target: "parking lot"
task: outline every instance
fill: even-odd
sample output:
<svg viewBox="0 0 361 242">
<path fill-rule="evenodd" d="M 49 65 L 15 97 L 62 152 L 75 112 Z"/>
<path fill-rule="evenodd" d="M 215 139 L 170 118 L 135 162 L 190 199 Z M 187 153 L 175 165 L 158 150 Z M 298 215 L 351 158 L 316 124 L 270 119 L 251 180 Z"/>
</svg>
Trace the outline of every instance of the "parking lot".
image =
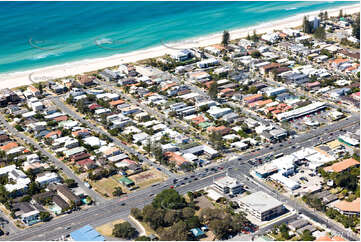
<svg viewBox="0 0 361 242">
<path fill-rule="evenodd" d="M 323 178 L 318 176 L 319 175 L 314 175 L 312 171 L 306 168 L 300 167 L 299 171 L 292 176 L 288 177 L 292 180 L 299 183 L 301 187 L 299 189 L 295 190 L 295 192 L 304 193 L 309 189 L 319 185 L 323 182 Z"/>
<path fill-rule="evenodd" d="M 296 131 L 297 132 L 304 132 L 316 129 L 321 125 L 326 125 L 332 123 L 332 121 L 330 117 L 329 116 L 330 112 L 335 111 L 333 110 L 321 110 L 323 111 L 316 112 L 312 114 L 307 115 L 303 117 L 298 118 L 289 121 L 290 127 L 292 129 Z"/>
</svg>

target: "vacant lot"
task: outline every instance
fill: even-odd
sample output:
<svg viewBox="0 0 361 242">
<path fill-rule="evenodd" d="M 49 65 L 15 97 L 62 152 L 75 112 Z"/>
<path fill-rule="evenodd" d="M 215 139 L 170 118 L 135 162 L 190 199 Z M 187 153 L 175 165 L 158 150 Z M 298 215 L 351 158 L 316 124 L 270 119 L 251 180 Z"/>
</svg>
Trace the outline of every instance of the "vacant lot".
<svg viewBox="0 0 361 242">
<path fill-rule="evenodd" d="M 107 194 L 107 196 L 112 197 L 113 197 L 112 192 L 114 191 L 115 187 L 121 187 L 123 192 L 127 192 L 127 189 L 123 185 L 118 182 L 116 178 L 112 177 L 106 178 L 101 178 L 103 179 L 93 182 L 91 182 L 91 184 L 96 191 L 104 196 L 104 194 Z"/>
<path fill-rule="evenodd" d="M 139 186 L 140 188 L 144 188 L 156 183 L 165 181 L 167 178 L 167 176 L 163 173 L 154 168 L 149 170 L 148 170 L 135 175 L 130 176 L 129 179 L 133 180 L 135 182 L 136 186 Z"/>
<path fill-rule="evenodd" d="M 123 220 L 121 219 L 118 220 L 116 220 L 102 225 L 98 227 L 96 227 L 96 231 L 97 231 L 104 236 L 108 237 L 112 237 L 112 232 L 115 224 L 118 224 L 126 221 Z"/>
</svg>

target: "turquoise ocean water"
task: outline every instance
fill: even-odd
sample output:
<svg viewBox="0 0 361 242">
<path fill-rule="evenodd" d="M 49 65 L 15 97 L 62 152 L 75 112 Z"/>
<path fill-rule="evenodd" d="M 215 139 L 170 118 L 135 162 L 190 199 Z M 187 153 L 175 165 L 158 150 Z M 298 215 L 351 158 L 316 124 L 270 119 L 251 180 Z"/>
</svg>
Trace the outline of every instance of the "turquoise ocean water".
<svg viewBox="0 0 361 242">
<path fill-rule="evenodd" d="M 225 30 L 229 30 L 261 24 L 270 21 L 312 11 L 329 9 L 354 4 L 358 2 L 334 2 L 330 1 L 314 2 L 192 2 L 31 2 L 0 2 L 0 73 L 21 71 L 79 60 L 113 55 L 160 45 L 160 40 L 167 43 L 174 41 L 205 35 Z"/>
</svg>

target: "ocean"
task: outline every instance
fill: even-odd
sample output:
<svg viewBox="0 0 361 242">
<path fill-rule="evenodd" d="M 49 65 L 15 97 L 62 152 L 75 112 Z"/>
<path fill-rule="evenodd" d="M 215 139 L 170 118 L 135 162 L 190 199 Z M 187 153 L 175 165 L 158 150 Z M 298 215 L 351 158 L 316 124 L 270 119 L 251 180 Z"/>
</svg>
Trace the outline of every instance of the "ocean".
<svg viewBox="0 0 361 242">
<path fill-rule="evenodd" d="M 27 70 L 91 58 L 104 57 L 160 45 L 162 43 L 167 43 L 210 34 L 225 30 L 229 30 L 251 26 L 308 12 L 329 9 L 354 4 L 358 2 L 341 2 L 333 1 L 311 2 L 286 2 L 282 1 L 266 2 L 251 1 L 247 2 L 35 2 L 0 2 L 0 73 L 7 73 Z"/>
</svg>

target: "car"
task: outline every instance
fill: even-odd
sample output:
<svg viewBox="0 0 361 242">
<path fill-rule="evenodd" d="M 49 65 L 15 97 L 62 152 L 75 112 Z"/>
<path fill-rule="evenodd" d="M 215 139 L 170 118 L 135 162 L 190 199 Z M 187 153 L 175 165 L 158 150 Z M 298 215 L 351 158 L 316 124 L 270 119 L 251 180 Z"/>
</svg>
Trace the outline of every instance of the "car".
<svg viewBox="0 0 361 242">
<path fill-rule="evenodd" d="M 188 177 L 185 177 L 184 180 L 188 180 Z"/>
<path fill-rule="evenodd" d="M 159 169 L 158 167 L 157 170 L 161 171 L 160 167 Z"/>
<path fill-rule="evenodd" d="M 119 204 L 122 206 L 125 206 L 127 204 L 123 202 L 124 203 Z"/>
<path fill-rule="evenodd" d="M 193 178 L 196 176 L 194 175 L 189 176 L 192 178 Z"/>
<path fill-rule="evenodd" d="M 174 186 L 172 185 L 169 187 L 172 189 L 174 189 Z"/>
<path fill-rule="evenodd" d="M 155 194 L 152 193 L 148 195 L 150 196 L 149 197 L 153 196 Z"/>
<path fill-rule="evenodd" d="M 69 226 L 69 227 L 64 228 L 67 230 L 68 230 L 72 228 Z"/>
<path fill-rule="evenodd" d="M 195 176 L 194 180 L 198 180 L 197 176 L 196 178 Z"/>
</svg>

